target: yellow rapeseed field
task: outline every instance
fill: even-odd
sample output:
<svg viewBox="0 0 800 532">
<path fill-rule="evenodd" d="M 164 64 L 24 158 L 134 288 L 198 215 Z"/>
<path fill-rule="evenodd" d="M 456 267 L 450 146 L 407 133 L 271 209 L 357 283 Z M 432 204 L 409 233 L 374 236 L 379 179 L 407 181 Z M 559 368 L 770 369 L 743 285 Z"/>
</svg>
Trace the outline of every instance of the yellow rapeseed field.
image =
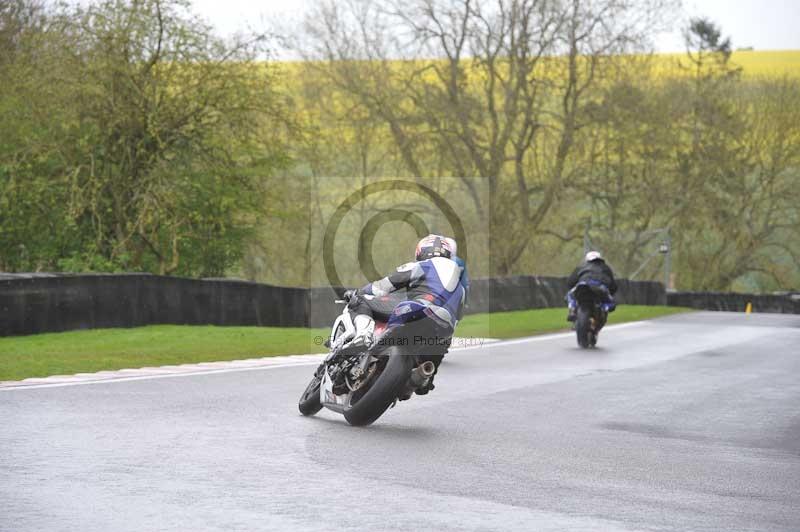
<svg viewBox="0 0 800 532">
<path fill-rule="evenodd" d="M 743 71 L 746 76 L 765 75 L 776 75 L 781 76 L 785 74 L 792 76 L 800 76 L 800 50 L 784 50 L 782 51 L 742 51 L 733 53 L 732 59 L 735 63 L 743 67 Z"/>
<path fill-rule="evenodd" d="M 731 60 L 733 64 L 742 68 L 742 73 L 745 78 L 768 77 L 782 77 L 786 74 L 790 77 L 800 77 L 800 50 L 769 50 L 765 51 L 737 51 L 732 54 Z M 668 54 L 656 54 L 654 68 L 663 73 L 668 72 L 674 75 L 679 75 L 678 62 L 687 63 L 687 56 L 683 53 L 670 53 Z M 277 72 L 291 79 L 297 76 L 301 73 L 302 62 L 294 61 L 272 63 Z M 419 68 L 420 64 L 416 63 L 414 67 Z M 398 68 L 402 68 L 398 61 Z"/>
<path fill-rule="evenodd" d="M 776 50 L 774 51 L 737 51 L 732 54 L 731 62 L 742 68 L 742 74 L 745 78 L 766 77 L 782 77 L 786 75 L 793 77 L 800 77 L 800 50 Z M 686 54 L 677 53 L 673 54 L 657 54 L 656 59 L 665 66 L 674 65 L 679 61 L 686 63 Z"/>
<path fill-rule="evenodd" d="M 347 102 L 347 97 L 340 91 L 325 91 L 326 83 L 314 69 L 307 69 L 311 64 L 299 61 L 270 62 L 269 67 L 281 81 L 277 89 L 295 98 L 297 106 L 295 110 L 298 120 L 320 128 L 315 135 L 330 135 L 332 140 L 349 143 L 356 132 L 351 128 L 333 126 L 323 115 L 332 109 L 334 113 L 345 107 L 352 113 L 358 112 L 358 108 Z M 783 50 L 779 51 L 735 51 L 730 60 L 734 66 L 741 67 L 743 80 L 753 80 L 761 78 L 775 79 L 785 77 L 800 78 L 800 50 Z M 640 55 L 629 55 L 624 58 L 631 62 L 630 76 L 639 76 L 644 80 L 654 80 L 678 78 L 692 74 L 687 55 L 683 53 L 655 54 L 650 58 Z M 432 80 L 435 76 L 433 71 L 425 68 L 430 60 L 420 60 L 411 62 L 395 61 L 390 63 L 388 73 L 379 67 L 374 69 L 394 82 L 407 77 L 410 72 L 423 72 L 420 77 Z M 539 64 L 538 76 L 564 76 L 565 63 L 561 57 L 550 57 Z M 465 71 L 471 83 L 479 82 L 485 74 L 479 70 L 470 68 L 469 59 L 465 59 Z M 313 83 L 306 85 L 308 81 L 319 82 L 319 88 Z M 377 86 L 381 85 L 381 80 L 374 80 Z M 600 84 L 614 80 L 600 80 Z M 325 68 L 325 63 L 320 63 L 321 68 Z"/>
</svg>

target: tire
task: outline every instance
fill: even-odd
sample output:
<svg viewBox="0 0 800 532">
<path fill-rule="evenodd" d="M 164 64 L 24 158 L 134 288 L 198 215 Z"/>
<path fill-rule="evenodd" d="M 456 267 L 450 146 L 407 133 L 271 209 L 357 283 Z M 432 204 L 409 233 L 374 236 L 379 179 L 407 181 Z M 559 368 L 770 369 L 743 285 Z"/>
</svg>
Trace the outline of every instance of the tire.
<svg viewBox="0 0 800 532">
<path fill-rule="evenodd" d="M 600 331 L 605 325 L 607 321 L 607 313 L 603 312 L 599 312 L 598 316 L 595 320 L 594 329 L 590 333 L 590 346 L 595 347 L 597 343 Z"/>
<path fill-rule="evenodd" d="M 357 399 L 355 403 L 349 404 L 344 408 L 343 415 L 349 424 L 355 426 L 366 426 L 371 424 L 379 418 L 394 402 L 402 391 L 410 377 L 415 357 L 403 355 L 392 349 L 384 369 L 365 393 Z"/>
<path fill-rule="evenodd" d="M 320 388 L 322 380 L 316 373 L 301 396 L 298 406 L 300 413 L 305 416 L 310 416 L 315 414 L 321 410 L 322 406 L 320 399 Z"/>
<path fill-rule="evenodd" d="M 579 306 L 577 310 L 576 327 L 575 325 L 578 345 L 582 348 L 588 348 L 590 344 L 591 313 L 589 309 L 583 306 Z"/>
</svg>

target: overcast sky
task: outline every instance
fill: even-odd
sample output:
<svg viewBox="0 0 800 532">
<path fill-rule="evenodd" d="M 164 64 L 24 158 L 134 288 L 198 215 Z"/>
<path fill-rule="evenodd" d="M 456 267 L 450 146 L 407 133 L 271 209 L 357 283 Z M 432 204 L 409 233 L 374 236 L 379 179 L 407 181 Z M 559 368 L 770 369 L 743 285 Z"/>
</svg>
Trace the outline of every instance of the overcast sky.
<svg viewBox="0 0 800 532">
<path fill-rule="evenodd" d="M 724 36 L 731 36 L 734 47 L 753 47 L 758 50 L 800 49 L 800 0 L 683 0 L 684 20 L 694 16 L 707 16 L 722 27 Z M 300 18 L 315 0 L 194 0 L 195 10 L 215 25 L 221 33 L 226 34 L 250 27 L 254 29 L 265 29 L 267 21 L 278 21 L 288 18 Z M 676 28 L 673 32 L 655 36 L 656 51 L 665 52 L 683 51 L 681 32 Z"/>
</svg>

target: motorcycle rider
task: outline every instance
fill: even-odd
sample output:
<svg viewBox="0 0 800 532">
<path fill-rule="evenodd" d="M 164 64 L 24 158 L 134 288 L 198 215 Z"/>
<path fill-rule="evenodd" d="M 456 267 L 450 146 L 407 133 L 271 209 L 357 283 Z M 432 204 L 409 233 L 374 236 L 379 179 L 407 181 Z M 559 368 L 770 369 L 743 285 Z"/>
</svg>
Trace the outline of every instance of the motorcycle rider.
<svg viewBox="0 0 800 532">
<path fill-rule="evenodd" d="M 470 283 L 465 261 L 461 257 L 457 255 L 457 244 L 455 239 L 446 236 L 445 240 L 452 246 L 452 254 L 451 258 L 462 268 L 460 283 L 463 287 L 465 292 L 465 298 L 464 296 L 465 306 L 469 295 L 469 289 Z"/>
<path fill-rule="evenodd" d="M 420 240 L 415 249 L 415 261 L 402 265 L 392 274 L 359 289 L 345 291 L 344 298 L 348 300 L 355 329 L 354 337 L 345 349 L 349 351 L 371 346 L 374 342 L 375 317 L 386 320 L 388 329 L 420 320 L 426 320 L 448 346 L 457 322 L 461 317 L 466 296 L 464 266 L 460 265 L 455 254 L 457 247 L 454 240 L 440 235 L 431 234 Z M 403 289 L 407 290 L 405 301 L 388 297 L 391 293 Z M 442 356 L 432 357 L 437 369 Z M 432 379 L 429 388 L 419 391 L 424 393 L 433 388 Z M 361 297 L 366 295 L 374 298 Z"/>
<path fill-rule="evenodd" d="M 568 290 L 567 296 L 568 306 L 568 314 L 567 321 L 572 322 L 576 321 L 577 309 L 577 304 L 571 290 L 581 281 L 586 281 L 598 283 L 606 288 L 609 294 L 610 302 L 613 306 L 613 296 L 617 291 L 618 287 L 612 270 L 605 261 L 600 252 L 596 251 L 590 251 L 585 254 L 584 262 L 577 267 L 572 273 L 567 280 Z M 609 310 L 613 310 L 614 306 Z"/>
</svg>

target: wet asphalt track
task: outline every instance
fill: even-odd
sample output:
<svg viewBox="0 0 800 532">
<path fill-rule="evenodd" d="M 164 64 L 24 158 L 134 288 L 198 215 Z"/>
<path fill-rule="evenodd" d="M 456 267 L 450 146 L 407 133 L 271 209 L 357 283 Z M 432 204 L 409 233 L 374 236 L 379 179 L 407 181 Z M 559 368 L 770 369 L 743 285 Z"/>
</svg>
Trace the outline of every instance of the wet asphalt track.
<svg viewBox="0 0 800 532">
<path fill-rule="evenodd" d="M 368 429 L 350 429 L 338 415 L 324 411 L 314 419 L 299 416 L 295 403 L 312 370 L 310 366 L 63 387 L 0 391 L 0 531 L 306 530 L 800 530 L 800 316 L 695 313 L 609 329 L 601 334 L 599 350 L 581 352 L 570 335 L 519 341 L 449 354 L 431 395 L 401 404 Z"/>
</svg>

